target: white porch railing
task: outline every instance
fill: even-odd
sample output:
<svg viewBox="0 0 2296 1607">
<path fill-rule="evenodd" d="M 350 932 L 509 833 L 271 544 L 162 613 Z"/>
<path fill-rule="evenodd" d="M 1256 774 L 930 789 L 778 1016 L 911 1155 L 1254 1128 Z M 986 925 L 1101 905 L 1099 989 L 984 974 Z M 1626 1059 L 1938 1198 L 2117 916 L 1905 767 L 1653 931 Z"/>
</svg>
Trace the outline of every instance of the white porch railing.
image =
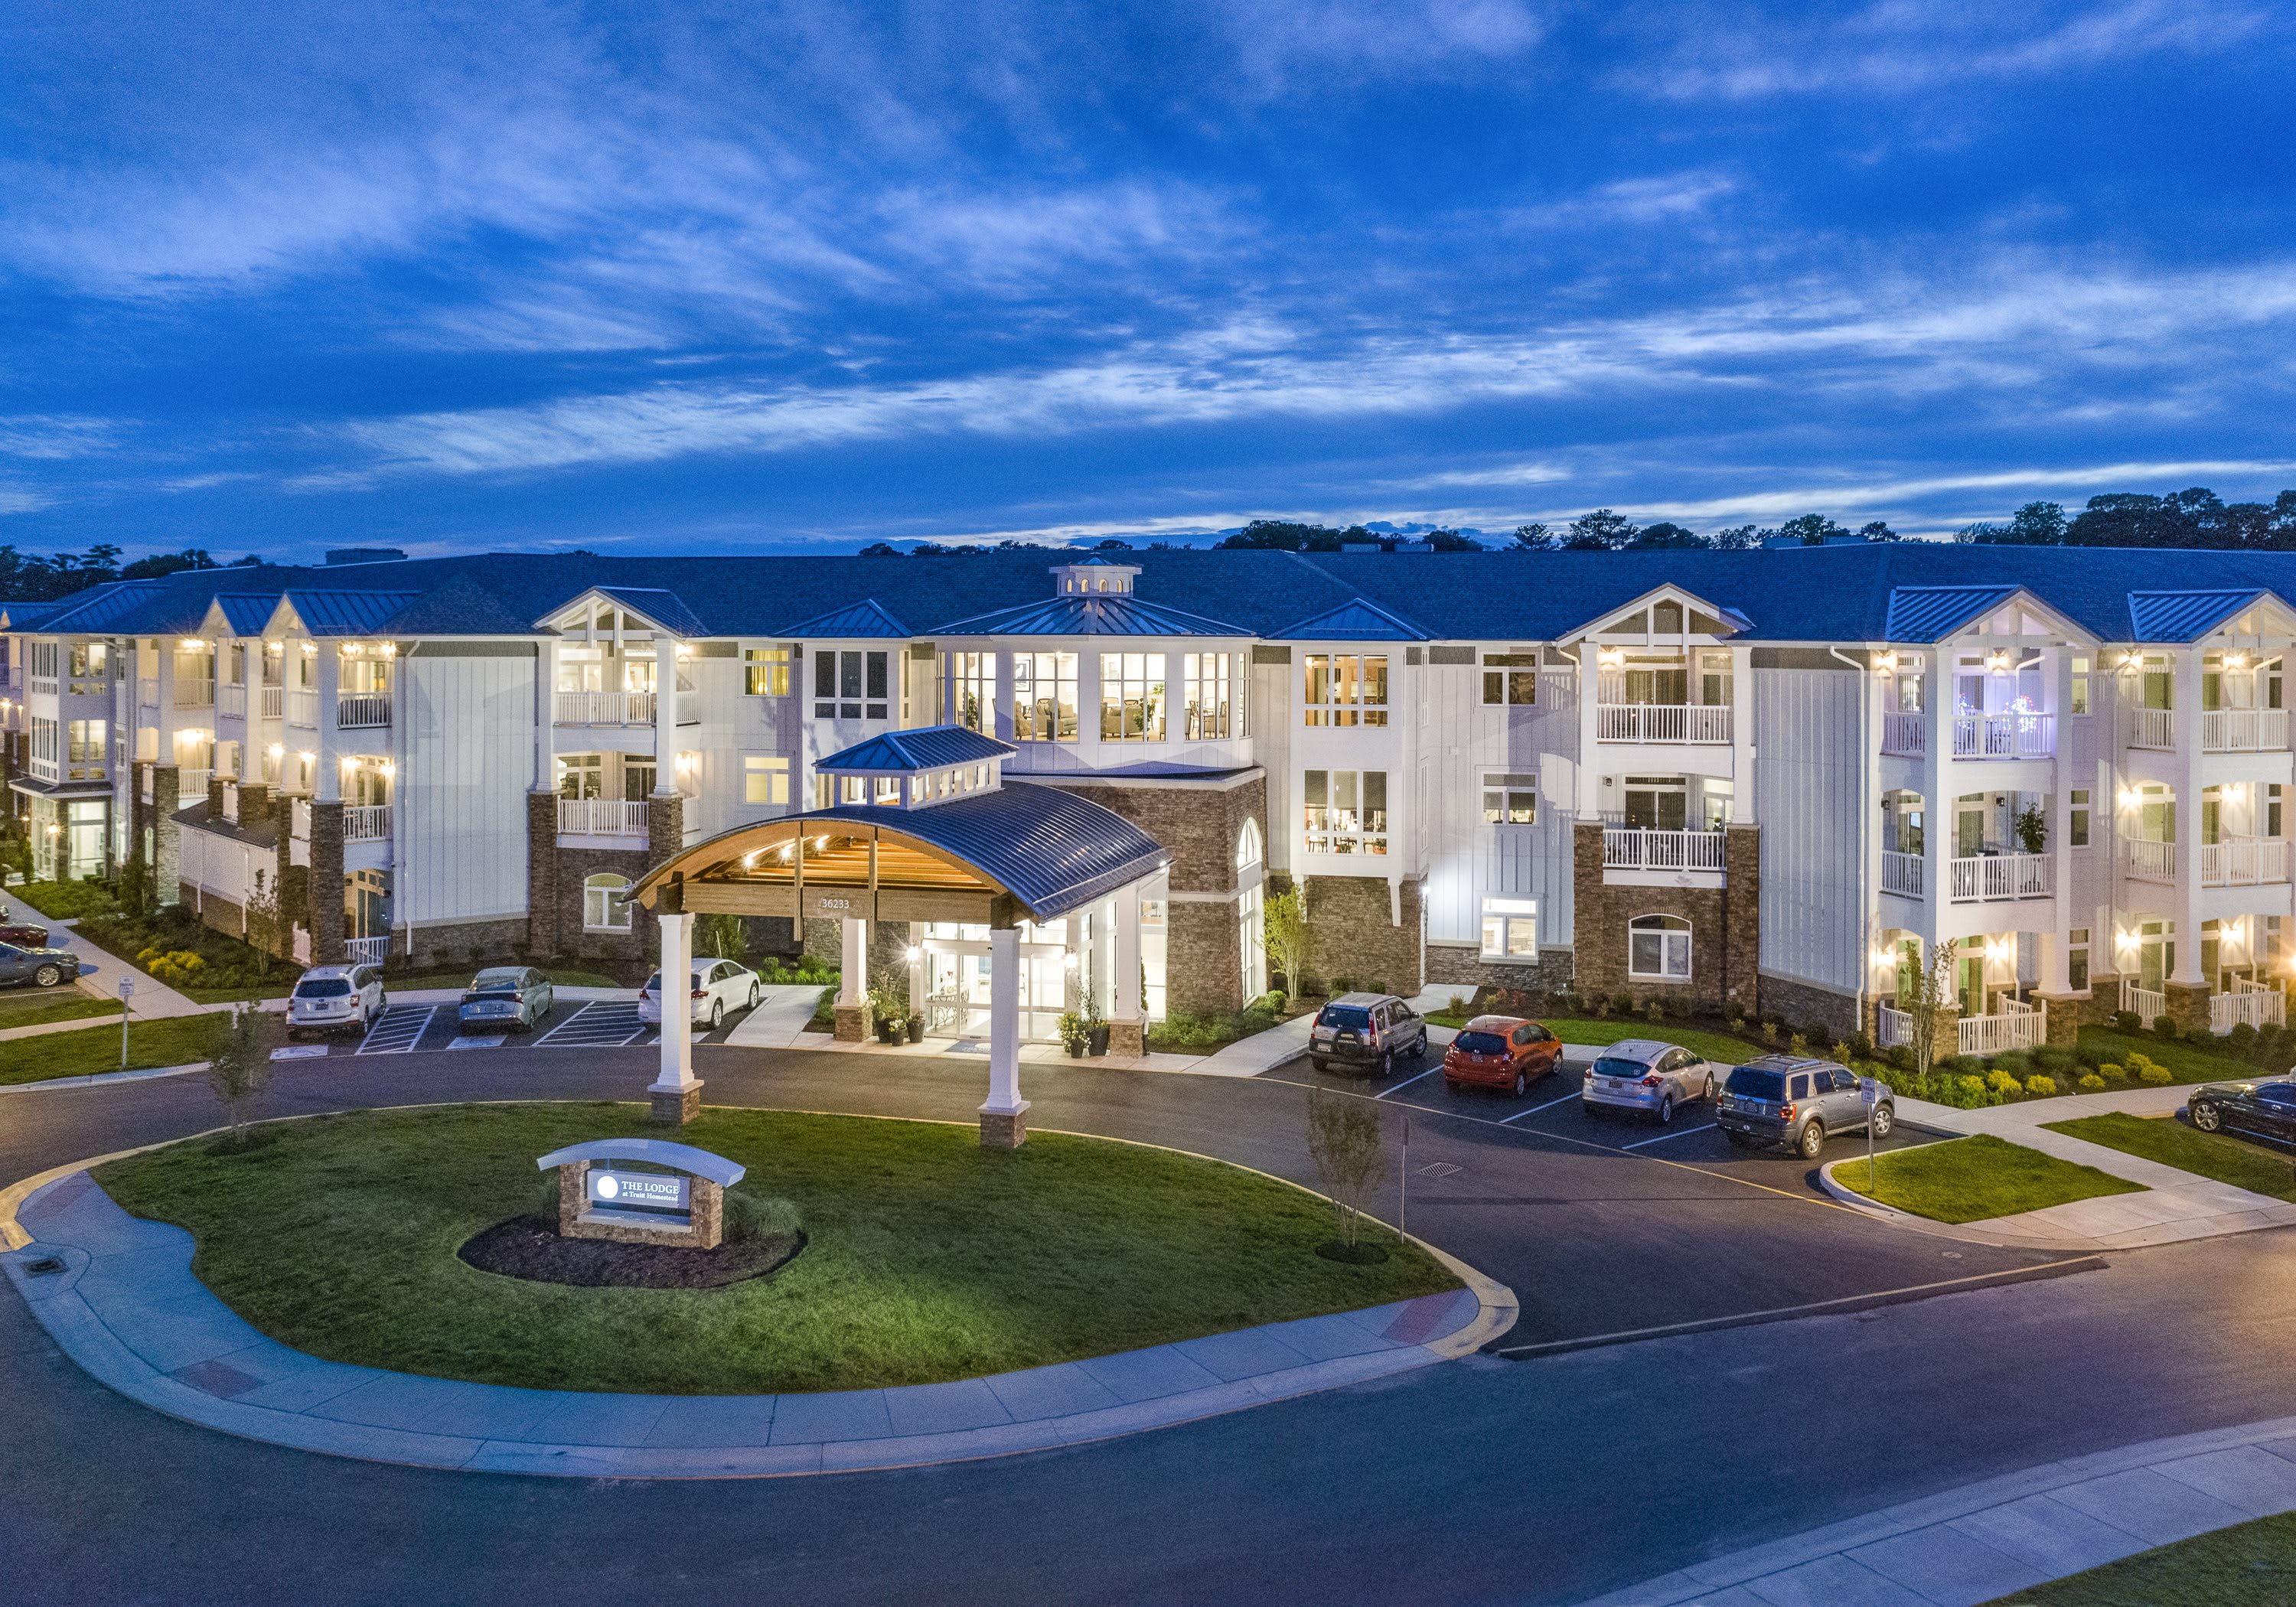
<svg viewBox="0 0 2296 1607">
<path fill-rule="evenodd" d="M 291 689 L 286 691 L 283 706 L 285 722 L 288 726 L 316 729 L 318 722 L 318 701 L 316 691 L 308 689 Z"/>
<path fill-rule="evenodd" d="M 1724 834 L 1718 832 L 1656 829 L 1606 826 L 1603 832 L 1604 869 L 1646 871 L 1688 871 L 1720 873 L 1724 868 Z"/>
<path fill-rule="evenodd" d="M 1732 741 L 1732 708 L 1728 705 L 1651 704 L 1604 704 L 1597 708 L 1597 740 L 1603 742 L 1722 744 Z"/>
<path fill-rule="evenodd" d="M 2202 845 L 2202 882 L 2207 886 L 2248 885 L 2284 882 L 2289 881 L 2289 840 L 2280 838 L 2223 837 L 2217 843 Z"/>
<path fill-rule="evenodd" d="M 185 805 L 194 799 L 204 799 L 212 774 L 212 767 L 178 767 L 178 798 Z"/>
<path fill-rule="evenodd" d="M 1967 714 L 1956 716 L 1952 726 L 1955 758 L 2012 758 L 2051 757 L 2054 750 L 2054 717 L 2042 712 L 2013 712 L 1985 715 Z"/>
<path fill-rule="evenodd" d="M 178 679 L 173 685 L 172 706 L 177 709 L 213 708 L 216 697 L 216 687 L 214 682 L 203 679 L 192 680 Z"/>
<path fill-rule="evenodd" d="M 2120 1009 L 2136 1013 L 2143 1024 L 2149 1026 L 2156 1020 L 2168 1013 L 2164 990 L 2145 988 L 2125 976 L 2120 984 Z"/>
<path fill-rule="evenodd" d="M 141 707 L 157 709 L 159 703 L 158 683 L 156 677 L 139 677 L 138 685 L 138 701 Z"/>
<path fill-rule="evenodd" d="M 1954 902 L 1980 902 L 2053 897 L 2054 858 L 2050 855 L 2014 854 L 1956 857 L 1948 862 L 1949 899 Z"/>
<path fill-rule="evenodd" d="M 2148 881 L 2173 882 L 2177 879 L 2176 863 L 2177 844 L 2123 838 L 2124 869 L 2129 876 Z"/>
<path fill-rule="evenodd" d="M 388 956 L 390 939 L 386 936 L 347 939 L 345 942 L 346 959 L 348 963 L 373 965 L 382 963 Z"/>
<path fill-rule="evenodd" d="M 307 840 L 310 838 L 311 822 L 309 799 L 299 797 L 291 800 L 290 815 L 291 838 Z"/>
<path fill-rule="evenodd" d="M 2202 748 L 2208 751 L 2284 751 L 2289 746 L 2288 710 L 2284 709 L 2227 709 L 2202 711 Z"/>
<path fill-rule="evenodd" d="M 555 693 L 554 718 L 558 725 L 651 725 L 655 717 L 655 693 L 642 692 L 562 692 Z"/>
<path fill-rule="evenodd" d="M 1885 849 L 1882 854 L 1882 888 L 1883 891 L 1919 899 L 1924 897 L 1925 862 L 1923 856 Z"/>
<path fill-rule="evenodd" d="M 283 708 L 283 688 L 275 685 L 266 685 L 261 688 L 260 714 L 264 719 L 275 719 L 281 717 Z"/>
<path fill-rule="evenodd" d="M 1893 711 L 1883 716 L 1882 751 L 1886 754 L 1921 758 L 1926 751 L 1927 717 L 1920 712 Z"/>
<path fill-rule="evenodd" d="M 1990 1055 L 2012 1050 L 2042 1046 L 2046 1040 L 2046 1005 L 2038 1008 L 2005 996 L 2001 1013 L 1963 1017 L 1957 1023 L 1958 1053 L 1964 1054 Z"/>
<path fill-rule="evenodd" d="M 390 726 L 390 701 L 388 693 L 340 694 L 338 701 L 338 727 L 341 729 L 382 728 Z"/>
<path fill-rule="evenodd" d="M 1913 1018 L 1911 1013 L 1884 1004 L 1878 1005 L 1877 1043 L 1884 1048 L 1911 1043 L 1913 1038 Z"/>
<path fill-rule="evenodd" d="M 391 834 L 390 806 L 386 805 L 348 805 L 343 810 L 345 841 L 363 841 L 388 840 Z"/>
<path fill-rule="evenodd" d="M 2219 1035 L 2228 1034 L 2234 1027 L 2243 1022 L 2256 1029 L 2285 1023 L 2285 998 L 2280 991 L 2243 979 L 2235 979 L 2232 990 L 2210 996 L 2211 1030 Z"/>
<path fill-rule="evenodd" d="M 239 820 L 239 790 L 235 783 L 227 780 L 222 791 L 222 816 L 225 820 L 235 823 Z"/>
<path fill-rule="evenodd" d="M 2130 748 L 2172 751 L 2176 745 L 2174 711 L 2170 709 L 2137 707 L 2128 710 L 2128 744 Z"/>
<path fill-rule="evenodd" d="M 247 712 L 247 688 L 242 685 L 226 684 L 219 686 L 217 693 L 217 710 L 219 717 L 244 719 Z"/>
<path fill-rule="evenodd" d="M 561 798 L 558 807 L 559 831 L 563 834 L 645 837 L 649 832 L 647 803 L 644 800 Z"/>
</svg>

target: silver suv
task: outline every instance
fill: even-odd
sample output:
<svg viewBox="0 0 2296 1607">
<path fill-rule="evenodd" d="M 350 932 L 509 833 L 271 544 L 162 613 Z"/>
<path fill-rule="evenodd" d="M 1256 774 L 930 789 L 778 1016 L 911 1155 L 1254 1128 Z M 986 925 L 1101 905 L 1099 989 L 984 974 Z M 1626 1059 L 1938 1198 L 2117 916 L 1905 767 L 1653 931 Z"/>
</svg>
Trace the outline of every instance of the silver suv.
<svg viewBox="0 0 2296 1607">
<path fill-rule="evenodd" d="M 1870 1120 L 1854 1073 L 1836 1062 L 1784 1054 L 1761 1055 L 1731 1071 L 1717 1108 L 1717 1122 L 1731 1144 L 1742 1148 L 1784 1144 L 1808 1160 L 1817 1159 L 1828 1134 L 1859 1130 Z M 1869 1116 L 1874 1139 L 1885 1138 L 1894 1127 L 1894 1091 L 1884 1082 Z"/>
<path fill-rule="evenodd" d="M 1372 1067 L 1382 1077 L 1392 1073 L 1398 1057 L 1414 1057 L 1424 1052 L 1428 1043 L 1425 1020 L 1398 996 L 1356 991 L 1325 1004 L 1310 1029 L 1309 1050 L 1312 1063 L 1316 1071 L 1327 1071 L 1335 1061 L 1354 1067 Z"/>
</svg>

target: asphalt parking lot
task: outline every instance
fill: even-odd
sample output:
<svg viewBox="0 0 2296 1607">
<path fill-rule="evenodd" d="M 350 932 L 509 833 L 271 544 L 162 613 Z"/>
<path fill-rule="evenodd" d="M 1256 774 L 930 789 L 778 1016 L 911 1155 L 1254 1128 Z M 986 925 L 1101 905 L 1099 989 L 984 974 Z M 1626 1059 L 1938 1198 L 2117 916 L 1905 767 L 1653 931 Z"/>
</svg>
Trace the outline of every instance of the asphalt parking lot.
<svg viewBox="0 0 2296 1607">
<path fill-rule="evenodd" d="M 391 1003 L 366 1030 L 297 1037 L 275 1058 L 285 1060 L 348 1055 L 371 1056 L 449 1051 L 545 1048 L 600 1049 L 643 1046 L 659 1042 L 659 1028 L 641 1021 L 635 1000 L 568 1000 L 556 1003 L 535 1028 L 526 1032 L 461 1030 L 455 1004 Z M 723 1043 L 748 1014 L 738 1010 L 712 1032 L 695 1028 L 693 1039 L 697 1045 Z"/>
</svg>

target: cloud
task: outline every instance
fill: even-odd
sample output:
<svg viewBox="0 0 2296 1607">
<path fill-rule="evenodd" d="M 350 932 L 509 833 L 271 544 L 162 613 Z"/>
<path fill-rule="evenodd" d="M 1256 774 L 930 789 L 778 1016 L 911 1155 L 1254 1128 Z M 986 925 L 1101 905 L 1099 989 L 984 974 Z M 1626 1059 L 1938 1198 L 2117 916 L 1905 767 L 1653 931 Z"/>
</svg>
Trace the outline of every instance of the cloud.
<svg viewBox="0 0 2296 1607">
<path fill-rule="evenodd" d="M 61 461 L 91 455 L 112 446 L 118 428 L 111 420 L 67 415 L 0 415 L 0 455 L 32 460 Z"/>
</svg>

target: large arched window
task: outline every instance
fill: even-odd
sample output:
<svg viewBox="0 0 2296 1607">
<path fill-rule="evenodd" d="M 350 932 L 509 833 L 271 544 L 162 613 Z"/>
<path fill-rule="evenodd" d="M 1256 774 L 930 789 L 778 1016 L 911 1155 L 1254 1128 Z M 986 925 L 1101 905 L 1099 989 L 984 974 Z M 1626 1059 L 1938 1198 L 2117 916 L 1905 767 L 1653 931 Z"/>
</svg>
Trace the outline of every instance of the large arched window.
<svg viewBox="0 0 2296 1607">
<path fill-rule="evenodd" d="M 1629 923 L 1628 972 L 1633 977 L 1685 982 L 1691 978 L 1692 925 L 1688 920 L 1675 915 L 1655 914 L 1633 918 Z"/>
<path fill-rule="evenodd" d="M 626 932 L 633 928 L 629 902 L 630 881 L 624 875 L 603 872 L 587 877 L 584 883 L 584 929 L 594 931 Z"/>
<path fill-rule="evenodd" d="M 1241 872 L 1260 864 L 1263 855 L 1263 837 L 1255 817 L 1247 817 L 1239 833 L 1235 855 L 1235 867 Z"/>
</svg>

